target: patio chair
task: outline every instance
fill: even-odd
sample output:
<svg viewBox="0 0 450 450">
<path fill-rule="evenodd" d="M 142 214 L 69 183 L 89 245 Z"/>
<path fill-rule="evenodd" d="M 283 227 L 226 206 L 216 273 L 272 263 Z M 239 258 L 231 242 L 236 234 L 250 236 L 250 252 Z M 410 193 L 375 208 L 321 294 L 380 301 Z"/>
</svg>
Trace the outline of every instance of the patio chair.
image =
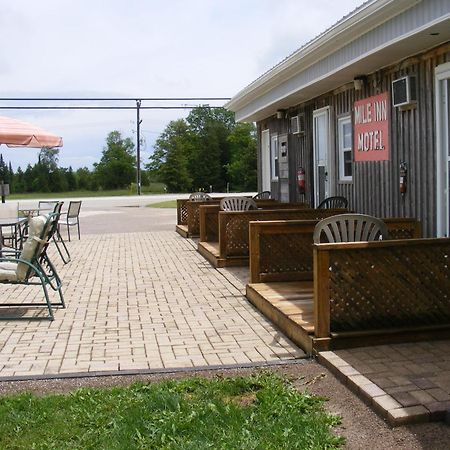
<svg viewBox="0 0 450 450">
<path fill-rule="evenodd" d="M 254 200 L 246 197 L 229 197 L 223 198 L 220 202 L 219 207 L 220 205 L 220 210 L 225 211 L 244 211 L 248 210 L 257 209 L 257 205 Z"/>
<path fill-rule="evenodd" d="M 53 214 L 57 214 L 56 220 L 55 220 L 53 225 L 54 229 L 51 234 L 52 234 L 52 239 L 63 262 L 67 264 L 71 261 L 71 257 L 68 249 L 64 240 L 59 231 L 59 219 L 61 214 L 61 210 L 64 202 L 60 201 L 62 202 L 58 202 L 54 205 Z"/>
<path fill-rule="evenodd" d="M 388 232 L 385 223 L 380 219 L 369 215 L 359 214 L 341 214 L 322 219 L 315 227 L 313 237 L 314 243 L 329 242 L 329 243 L 342 242 L 371 241 L 388 239 Z"/>
<path fill-rule="evenodd" d="M 271 199 L 271 192 L 269 191 L 262 191 L 253 196 L 252 198 L 256 200 L 257 199 Z"/>
<path fill-rule="evenodd" d="M 54 210 L 58 203 L 58 201 L 39 201 L 38 204 L 38 215 L 40 215 L 48 213 L 54 211 Z"/>
<path fill-rule="evenodd" d="M 77 226 L 78 232 L 78 237 L 80 240 L 80 224 L 79 217 L 82 201 L 70 201 L 69 206 L 67 212 L 60 214 L 60 218 L 58 223 L 59 227 L 63 225 L 67 226 L 68 240 L 71 241 L 70 232 L 70 227 Z"/>
<path fill-rule="evenodd" d="M 211 198 L 207 193 L 201 192 L 190 193 L 189 200 L 192 201 L 207 201 L 211 200 Z"/>
<path fill-rule="evenodd" d="M 342 208 L 347 208 L 348 204 L 348 200 L 344 197 L 340 196 L 332 196 L 334 197 L 329 197 L 324 199 L 317 207 L 317 209 L 323 209 Z"/>
<path fill-rule="evenodd" d="M 12 248 L 16 248 L 20 239 L 20 235 L 21 229 L 16 223 L 15 225 L 2 226 L 0 229 L 1 242 L 0 243 L 1 246 L 6 245 Z M 8 202 L 6 203 L 0 203 L 0 219 L 17 219 L 19 216 L 19 202 Z"/>
<path fill-rule="evenodd" d="M 13 308 L 17 310 L 24 307 L 31 309 L 32 308 L 46 307 L 48 311 L 47 316 L 27 316 L 18 314 L 9 316 L 0 314 L 1 320 L 24 319 L 31 320 L 44 318 L 54 321 L 53 306 L 65 307 L 64 299 L 61 288 L 61 280 L 58 275 L 55 268 L 48 257 L 47 250 L 52 234 L 56 230 L 57 214 L 42 215 L 30 218 L 29 225 L 29 235 L 21 251 L 15 250 L 3 251 L 0 260 L 0 284 L 40 285 L 43 289 L 45 302 L 0 302 L 0 308 Z M 59 301 L 51 302 L 49 297 L 47 285 L 59 293 Z"/>
</svg>

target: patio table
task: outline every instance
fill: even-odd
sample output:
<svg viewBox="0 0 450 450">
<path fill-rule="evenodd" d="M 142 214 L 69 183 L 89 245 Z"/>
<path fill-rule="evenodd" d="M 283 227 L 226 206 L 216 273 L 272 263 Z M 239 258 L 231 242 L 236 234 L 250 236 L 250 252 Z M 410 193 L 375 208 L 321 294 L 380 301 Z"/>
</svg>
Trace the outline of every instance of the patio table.
<svg viewBox="0 0 450 450">
<path fill-rule="evenodd" d="M 22 241 L 22 225 L 28 221 L 28 217 L 13 217 L 11 218 L 0 218 L 0 234 L 1 244 L 3 247 L 3 229 L 8 227 L 13 230 L 12 235 L 12 239 L 13 245 L 15 249 L 20 249 Z"/>
</svg>

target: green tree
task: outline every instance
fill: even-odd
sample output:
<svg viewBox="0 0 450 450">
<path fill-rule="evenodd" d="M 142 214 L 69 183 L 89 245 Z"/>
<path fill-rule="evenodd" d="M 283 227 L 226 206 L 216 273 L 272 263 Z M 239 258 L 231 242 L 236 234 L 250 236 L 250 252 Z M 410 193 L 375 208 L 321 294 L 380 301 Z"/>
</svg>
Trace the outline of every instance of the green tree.
<svg viewBox="0 0 450 450">
<path fill-rule="evenodd" d="M 17 171 L 14 175 L 14 184 L 13 182 L 14 189 L 13 193 L 22 193 L 26 192 L 26 188 L 24 172 L 22 170 L 20 166 L 17 169 Z"/>
<path fill-rule="evenodd" d="M 90 172 L 88 168 L 84 167 L 78 169 L 75 173 L 76 183 L 78 189 L 83 190 L 95 190 L 93 186 L 93 180 L 94 176 L 92 172 Z"/>
<path fill-rule="evenodd" d="M 233 114 L 223 108 L 213 108 L 201 106 L 193 109 L 186 119 L 170 122 L 154 146 L 154 152 L 147 167 L 151 178 L 156 179 L 155 175 L 168 186 L 169 191 L 209 190 L 211 185 L 215 191 L 224 190 L 229 182 L 238 190 L 256 189 L 256 145 L 255 130 L 253 125 L 236 125 Z"/>
<path fill-rule="evenodd" d="M 7 183 L 9 178 L 9 173 L 8 168 L 4 161 L 3 156 L 4 155 L 0 154 L 0 181 L 2 181 L 5 183 Z"/>
<path fill-rule="evenodd" d="M 235 125 L 234 114 L 222 108 L 212 108 L 201 106 L 193 109 L 186 119 L 192 136 L 191 142 L 192 146 L 192 152 L 190 152 L 188 163 L 189 171 L 193 179 L 193 184 L 195 189 L 200 189 L 209 190 L 209 186 L 212 186 L 214 190 L 224 190 L 228 181 L 228 175 L 226 170 L 226 166 L 229 162 L 230 153 L 227 138 Z"/>
<path fill-rule="evenodd" d="M 135 165 L 134 144 L 131 138 L 123 138 L 119 131 L 113 131 L 108 134 L 106 141 L 106 147 L 104 148 L 100 162 L 94 164 L 94 169 L 95 175 L 100 186 L 104 189 L 113 189 L 124 188 L 134 181 L 136 172 Z"/>
<path fill-rule="evenodd" d="M 227 139 L 230 146 L 230 161 L 226 167 L 232 191 L 251 191 L 257 189 L 257 151 L 256 130 L 254 124 L 240 123 L 232 130 Z"/>
<path fill-rule="evenodd" d="M 73 191 L 77 189 L 77 184 L 75 175 L 71 166 L 68 167 L 70 168 L 64 170 L 66 180 L 68 191 Z"/>
<path fill-rule="evenodd" d="M 191 140 L 186 122 L 182 119 L 174 121 L 171 121 L 162 134 L 157 140 L 154 147 L 154 152 L 147 167 L 150 173 L 159 173 L 158 178 L 166 185 L 169 192 L 185 192 L 191 190 L 192 182 L 188 169 L 188 153 L 192 151 Z"/>
<path fill-rule="evenodd" d="M 49 172 L 54 172 L 58 170 L 58 162 L 59 148 L 51 148 L 43 147 L 40 151 L 38 160 L 40 164 L 47 168 Z"/>
</svg>

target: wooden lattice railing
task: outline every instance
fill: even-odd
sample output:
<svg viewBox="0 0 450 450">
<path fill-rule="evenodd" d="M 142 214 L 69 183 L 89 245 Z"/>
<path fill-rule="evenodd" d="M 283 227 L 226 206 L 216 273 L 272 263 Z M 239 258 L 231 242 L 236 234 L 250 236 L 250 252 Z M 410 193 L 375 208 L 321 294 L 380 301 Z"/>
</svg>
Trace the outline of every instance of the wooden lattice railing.
<svg viewBox="0 0 450 450">
<path fill-rule="evenodd" d="M 251 221 L 290 220 L 307 220 L 320 219 L 345 212 L 341 209 L 334 210 L 330 209 L 314 209 L 302 207 L 296 209 L 262 210 L 257 210 L 238 212 L 219 212 L 219 246 L 221 258 L 240 257 L 249 257 L 249 225 Z"/>
<path fill-rule="evenodd" d="M 187 204 L 188 200 L 186 199 L 177 199 L 177 225 L 187 225 Z"/>
<path fill-rule="evenodd" d="M 313 280 L 313 232 L 318 220 L 280 220 L 264 222 L 250 222 L 250 277 L 251 283 L 281 281 Z M 421 238 L 421 223 L 415 219 L 405 218 L 390 218 L 384 220 L 388 228 L 390 239 Z"/>
<path fill-rule="evenodd" d="M 200 241 L 205 242 L 219 242 L 219 215 L 220 209 L 218 205 L 211 206 L 209 205 L 202 205 L 199 215 Z M 260 200 L 255 200 L 259 208 L 264 210 L 292 209 L 292 208 L 299 209 L 307 208 L 308 206 L 303 203 L 284 203 L 278 202 L 272 199 L 262 199 Z M 234 211 L 239 214 L 247 212 L 247 211 Z"/>
<path fill-rule="evenodd" d="M 200 236 L 200 206 L 216 205 L 217 214 L 219 210 L 219 202 L 224 197 L 214 197 L 207 201 L 199 201 L 177 200 L 177 225 L 187 225 L 189 236 Z M 260 203 L 265 206 L 277 203 L 274 199 L 267 199 L 265 200 L 257 201 L 258 205 Z"/>
<path fill-rule="evenodd" d="M 358 243 L 318 244 L 314 245 L 314 286 L 315 336 L 319 338 L 328 337 L 333 333 L 391 329 L 396 328 L 432 328 L 438 326 L 450 325 L 450 237 L 440 239 L 412 239 Z"/>
<path fill-rule="evenodd" d="M 189 236 L 198 236 L 200 233 L 200 224 L 199 220 L 200 216 L 200 206 L 207 205 L 214 205 L 218 207 L 221 198 L 215 198 L 208 201 L 188 201 L 187 206 L 187 223 Z"/>
</svg>

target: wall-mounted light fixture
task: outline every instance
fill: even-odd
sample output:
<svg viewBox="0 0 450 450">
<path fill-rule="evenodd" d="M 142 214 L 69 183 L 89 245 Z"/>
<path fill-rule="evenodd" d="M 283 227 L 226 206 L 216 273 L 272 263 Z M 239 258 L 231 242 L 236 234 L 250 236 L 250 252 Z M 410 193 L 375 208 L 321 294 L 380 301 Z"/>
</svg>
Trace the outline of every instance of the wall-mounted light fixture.
<svg viewBox="0 0 450 450">
<path fill-rule="evenodd" d="M 285 117 L 285 110 L 279 109 L 281 110 L 277 110 L 276 114 L 276 118 L 279 119 L 284 119 Z"/>
<path fill-rule="evenodd" d="M 367 82 L 367 76 L 365 75 L 359 75 L 355 76 L 353 81 L 354 83 L 354 89 L 360 91 L 358 90 L 362 90 L 364 86 Z"/>
</svg>

